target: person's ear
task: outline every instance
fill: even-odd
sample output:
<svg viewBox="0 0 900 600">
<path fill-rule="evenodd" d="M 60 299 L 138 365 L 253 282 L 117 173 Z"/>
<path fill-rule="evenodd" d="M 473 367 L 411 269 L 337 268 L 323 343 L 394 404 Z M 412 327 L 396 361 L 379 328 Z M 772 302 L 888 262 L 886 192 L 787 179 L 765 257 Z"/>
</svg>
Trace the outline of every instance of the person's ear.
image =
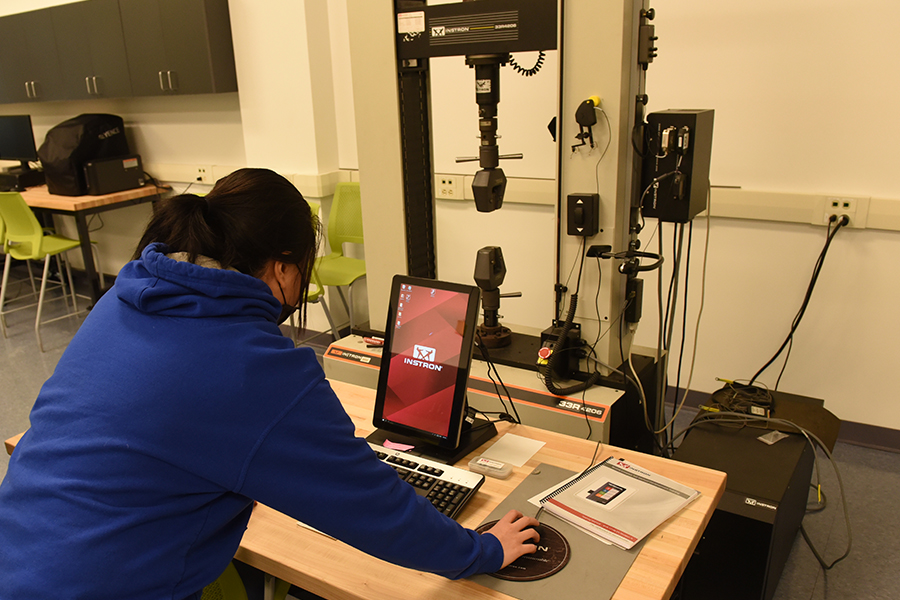
<svg viewBox="0 0 900 600">
<path fill-rule="evenodd" d="M 278 283 L 285 287 L 289 281 L 289 269 L 291 265 L 287 263 L 275 260 L 273 264 L 273 275 Z"/>
</svg>

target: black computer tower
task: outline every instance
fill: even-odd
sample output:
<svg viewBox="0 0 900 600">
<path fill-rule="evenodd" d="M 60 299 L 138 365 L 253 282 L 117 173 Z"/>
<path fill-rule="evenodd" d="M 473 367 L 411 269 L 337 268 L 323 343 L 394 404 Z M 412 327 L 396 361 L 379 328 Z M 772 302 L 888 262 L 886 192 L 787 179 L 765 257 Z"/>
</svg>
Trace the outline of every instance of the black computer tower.
<svg viewBox="0 0 900 600">
<path fill-rule="evenodd" d="M 738 428 L 708 423 L 697 426 L 687 435 L 673 458 L 677 460 L 726 472 L 728 476 L 725 491 L 678 585 L 678 600 L 771 600 L 806 510 L 814 453 L 804 436 L 794 433 L 770 446 L 756 439 L 768 431 L 753 427 Z"/>
<path fill-rule="evenodd" d="M 634 385 L 625 385 L 624 396 L 614 403 L 610 410 L 610 420 L 609 443 L 614 446 L 648 454 L 659 454 L 654 434 L 647 429 L 645 422 L 643 400 Z M 646 395 L 647 413 L 652 423 L 659 406 L 656 391 L 657 387 L 657 363 L 654 357 L 633 354 L 634 367 Z M 627 361 L 618 366 L 621 372 L 631 373 Z"/>
</svg>

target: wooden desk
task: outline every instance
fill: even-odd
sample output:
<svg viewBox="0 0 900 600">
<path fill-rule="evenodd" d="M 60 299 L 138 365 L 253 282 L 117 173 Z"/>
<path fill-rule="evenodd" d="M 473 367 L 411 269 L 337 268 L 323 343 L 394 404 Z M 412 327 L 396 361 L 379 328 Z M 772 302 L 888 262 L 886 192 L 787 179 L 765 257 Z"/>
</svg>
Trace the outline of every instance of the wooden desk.
<svg viewBox="0 0 900 600">
<path fill-rule="evenodd" d="M 21 438 L 24 434 L 24 432 L 14 436 L 10 438 L 5 441 L 5 447 L 8 454 L 11 455 L 15 447 Z"/>
<path fill-rule="evenodd" d="M 297 525 L 296 520 L 261 504 L 256 506 L 235 558 L 328 599 L 382 599 L 411 598 L 435 600 L 482 599 L 511 599 L 506 595 L 467 580 L 451 581 L 435 575 L 405 569 L 374 558 L 335 540 Z M 613 597 L 617 600 L 662 600 L 670 597 L 724 490 L 726 477 L 724 473 L 605 445 L 601 448 L 600 459 L 615 454 L 699 490 L 702 496 L 652 533 Z M 504 423 L 498 425 L 499 434 L 510 432 L 547 443 L 537 454 L 507 480 L 488 479 L 457 520 L 473 529 L 540 463 L 552 464 L 573 471 L 582 471 L 595 448 L 595 443 L 531 427 Z M 334 381 L 332 385 L 357 427 L 357 435 L 365 435 L 372 431 L 371 418 L 374 402 L 374 390 Z M 20 435 L 5 442 L 10 454 Z"/>
<path fill-rule="evenodd" d="M 432 600 L 483 599 L 506 599 L 510 597 L 467 580 L 450 581 L 438 576 L 409 570 L 386 563 L 327 537 L 298 526 L 295 520 L 263 505 L 257 505 L 236 555 L 239 560 L 326 598 L 352 599 L 419 598 Z M 726 477 L 724 473 L 604 445 L 599 459 L 615 454 L 701 491 L 701 497 L 653 532 L 614 596 L 616 600 L 658 600 L 669 598 L 724 490 Z M 497 425 L 500 435 L 507 432 L 547 442 L 537 454 L 507 480 L 489 478 L 457 519 L 464 526 L 474 528 L 540 463 L 552 464 L 573 471 L 583 470 L 595 448 L 595 443 L 531 427 L 504 423 Z M 371 417 L 374 404 L 374 390 L 333 381 L 332 385 L 357 427 L 357 435 L 364 436 L 372 431 Z M 465 465 L 479 450 L 459 463 Z"/>
<path fill-rule="evenodd" d="M 51 213 L 71 215 L 75 218 L 86 273 L 91 285 L 91 297 L 94 304 L 104 292 L 100 288 L 99 279 L 93 257 L 86 216 L 96 213 L 132 205 L 156 201 L 161 193 L 169 188 L 149 184 L 143 187 L 99 196 L 62 196 L 50 194 L 46 185 L 34 187 L 20 193 L 30 207 L 40 209 Z"/>
</svg>

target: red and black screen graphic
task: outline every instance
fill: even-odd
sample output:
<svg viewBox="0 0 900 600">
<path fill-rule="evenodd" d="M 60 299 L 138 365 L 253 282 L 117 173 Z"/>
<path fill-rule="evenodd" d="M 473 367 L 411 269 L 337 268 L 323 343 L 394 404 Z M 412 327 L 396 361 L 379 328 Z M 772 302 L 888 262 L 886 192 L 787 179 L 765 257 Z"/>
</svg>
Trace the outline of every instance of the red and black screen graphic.
<svg viewBox="0 0 900 600">
<path fill-rule="evenodd" d="M 384 419 L 402 425 L 435 434 L 442 437 L 448 436 L 460 358 L 468 300 L 468 294 L 407 284 L 401 284 L 392 333 L 390 363 L 383 410 Z"/>
</svg>

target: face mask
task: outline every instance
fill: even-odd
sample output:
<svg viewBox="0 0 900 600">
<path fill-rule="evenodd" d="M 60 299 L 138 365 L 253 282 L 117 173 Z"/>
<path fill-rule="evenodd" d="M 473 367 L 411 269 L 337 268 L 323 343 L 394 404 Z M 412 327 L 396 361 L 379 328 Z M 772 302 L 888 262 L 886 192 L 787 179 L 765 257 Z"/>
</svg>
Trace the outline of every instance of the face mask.
<svg viewBox="0 0 900 600">
<path fill-rule="evenodd" d="M 277 324 L 280 325 L 284 323 L 290 316 L 292 314 L 297 310 L 297 306 L 282 304 L 282 309 L 277 321 Z"/>
<path fill-rule="evenodd" d="M 279 325 L 283 324 L 299 307 L 288 305 L 283 302 L 281 312 L 278 318 L 277 323 Z M 283 289 L 279 282 L 279 290 L 281 291 L 283 300 L 285 300 L 286 296 Z M 298 268 L 299 271 L 299 265 Z"/>
</svg>

